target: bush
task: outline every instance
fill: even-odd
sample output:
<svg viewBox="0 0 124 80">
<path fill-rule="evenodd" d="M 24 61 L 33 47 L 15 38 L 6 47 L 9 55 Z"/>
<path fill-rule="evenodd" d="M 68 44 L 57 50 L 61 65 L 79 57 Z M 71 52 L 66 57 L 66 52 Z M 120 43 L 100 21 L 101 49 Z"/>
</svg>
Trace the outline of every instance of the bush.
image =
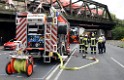
<svg viewBox="0 0 124 80">
<path fill-rule="evenodd" d="M 124 41 L 124 38 L 122 38 L 121 41 Z"/>
<path fill-rule="evenodd" d="M 124 38 L 124 27 L 116 26 L 112 31 L 112 35 L 113 39 L 118 40 L 120 40 Z"/>
</svg>

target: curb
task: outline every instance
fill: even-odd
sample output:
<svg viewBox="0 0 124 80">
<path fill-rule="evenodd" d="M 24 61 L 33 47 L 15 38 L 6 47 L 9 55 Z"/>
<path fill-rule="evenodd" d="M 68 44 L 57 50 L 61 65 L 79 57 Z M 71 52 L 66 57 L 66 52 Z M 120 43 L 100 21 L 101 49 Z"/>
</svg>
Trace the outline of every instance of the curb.
<svg viewBox="0 0 124 80">
<path fill-rule="evenodd" d="M 3 46 L 0 46 L 0 50 L 3 49 Z"/>
</svg>

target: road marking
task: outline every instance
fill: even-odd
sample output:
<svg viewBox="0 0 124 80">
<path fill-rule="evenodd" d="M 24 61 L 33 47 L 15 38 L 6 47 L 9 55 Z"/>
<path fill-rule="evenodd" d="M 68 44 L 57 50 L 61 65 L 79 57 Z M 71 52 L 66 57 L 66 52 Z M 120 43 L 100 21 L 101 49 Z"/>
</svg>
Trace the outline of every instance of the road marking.
<svg viewBox="0 0 124 80">
<path fill-rule="evenodd" d="M 15 76 L 18 78 L 24 77 L 22 76 Z"/>
<path fill-rule="evenodd" d="M 59 64 L 50 74 L 45 80 L 49 80 L 59 67 Z"/>
<path fill-rule="evenodd" d="M 54 68 L 59 64 L 57 64 L 53 66 L 49 72 L 48 70 L 48 73 L 42 78 L 44 79 L 47 75 L 48 77 L 48 75 L 52 70 L 56 70 Z"/>
<path fill-rule="evenodd" d="M 38 65 L 33 65 L 33 69 L 34 68 Z"/>
<path fill-rule="evenodd" d="M 124 65 L 122 64 L 112 57 L 110 58 L 120 66 L 123 68 L 124 68 Z"/>
<path fill-rule="evenodd" d="M 45 78 L 32 78 L 30 79 L 39 80 L 43 80 Z"/>
<path fill-rule="evenodd" d="M 34 80 L 41 79 L 45 79 L 46 80 L 45 77 L 48 76 L 48 75 L 50 72 L 55 70 L 54 67 L 55 68 L 57 64 L 55 65 L 51 68 L 51 69 L 46 75 L 41 78 L 30 78 L 32 79 L 36 79 Z M 51 76 L 50 75 L 50 77 L 51 77 Z M 54 69 L 54 70 L 53 70 L 53 69 Z"/>
<path fill-rule="evenodd" d="M 50 79 L 57 70 L 59 68 L 60 64 L 50 73 L 50 75 L 44 80 L 50 80 Z M 64 66 L 68 65 L 66 63 L 68 63 L 70 59 L 76 50 L 78 48 L 75 48 L 79 45 L 75 46 L 72 50 L 73 52 L 69 58 L 65 64 L 67 65 Z M 58 77 L 59 77 L 63 70 L 61 69 L 58 75 Z M 57 77 L 57 79 L 58 79 L 58 78 Z"/>
<path fill-rule="evenodd" d="M 78 48 L 76 48 L 67 61 L 64 65 L 65 67 L 67 65 L 70 60 L 72 56 L 75 52 L 77 49 Z M 63 69 L 61 69 L 57 75 L 54 80 L 58 80 L 59 77 L 63 71 Z"/>
</svg>

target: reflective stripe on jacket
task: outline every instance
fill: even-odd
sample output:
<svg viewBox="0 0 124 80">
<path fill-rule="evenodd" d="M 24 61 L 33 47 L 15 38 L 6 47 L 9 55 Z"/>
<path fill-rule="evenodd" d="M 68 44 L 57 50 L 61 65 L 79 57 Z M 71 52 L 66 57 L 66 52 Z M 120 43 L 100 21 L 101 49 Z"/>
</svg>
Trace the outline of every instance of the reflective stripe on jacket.
<svg viewBox="0 0 124 80">
<path fill-rule="evenodd" d="M 83 38 L 84 37 L 80 37 L 80 42 L 79 40 L 80 44 L 80 45 L 84 45 Z"/>
<path fill-rule="evenodd" d="M 98 42 L 102 43 L 103 42 L 103 38 L 101 37 L 99 37 L 98 40 Z"/>
<path fill-rule="evenodd" d="M 88 47 L 88 38 L 84 38 L 83 41 L 85 46 Z"/>
<path fill-rule="evenodd" d="M 94 37 L 90 39 L 90 46 L 96 46 L 97 41 L 95 37 Z"/>
</svg>

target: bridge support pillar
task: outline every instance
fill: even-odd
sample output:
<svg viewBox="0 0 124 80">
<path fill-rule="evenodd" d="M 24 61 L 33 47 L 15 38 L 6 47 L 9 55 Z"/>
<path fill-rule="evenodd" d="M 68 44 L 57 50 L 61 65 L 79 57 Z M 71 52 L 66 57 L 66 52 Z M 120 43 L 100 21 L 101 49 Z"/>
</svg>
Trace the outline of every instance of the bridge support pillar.
<svg viewBox="0 0 124 80">
<path fill-rule="evenodd" d="M 98 29 L 97 33 L 99 37 L 102 33 L 103 34 L 105 35 L 105 31 L 102 29 Z"/>
</svg>

